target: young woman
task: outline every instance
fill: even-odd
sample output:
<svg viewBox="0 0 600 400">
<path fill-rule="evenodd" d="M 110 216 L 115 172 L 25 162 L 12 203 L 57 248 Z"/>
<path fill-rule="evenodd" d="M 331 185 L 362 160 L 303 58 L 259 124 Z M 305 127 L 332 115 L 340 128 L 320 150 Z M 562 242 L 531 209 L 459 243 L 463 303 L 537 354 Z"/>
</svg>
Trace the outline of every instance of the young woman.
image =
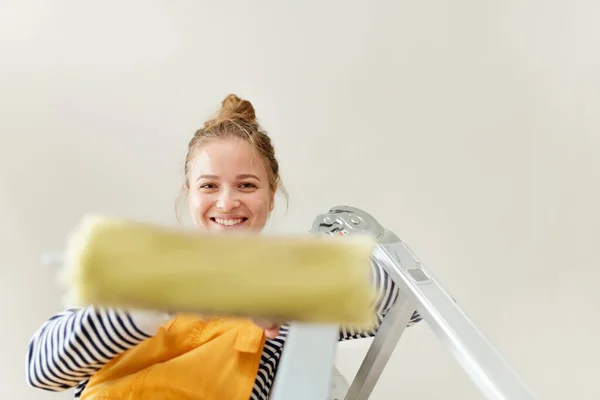
<svg viewBox="0 0 600 400">
<path fill-rule="evenodd" d="M 268 399 L 288 332 L 287 327 L 263 321 L 222 318 L 204 319 L 145 311 L 87 307 L 66 310 L 51 317 L 32 337 L 26 359 L 26 379 L 31 386 L 50 391 L 60 391 L 75 387 L 75 399 L 162 399 L 235 400 Z M 184 188 L 192 220 L 198 228 L 213 232 L 225 233 L 242 230 L 262 231 L 274 206 L 274 196 L 277 190 L 282 190 L 278 163 L 270 138 L 257 122 L 252 104 L 232 94 L 223 99 L 221 110 L 198 130 L 189 143 L 185 166 Z M 384 272 L 373 265 L 373 280 L 378 296 L 373 308 L 379 324 L 397 297 L 397 288 Z M 377 331 L 356 331 L 347 327 L 340 327 L 340 340 L 373 336 Z M 409 326 L 421 318 L 415 312 Z"/>
</svg>

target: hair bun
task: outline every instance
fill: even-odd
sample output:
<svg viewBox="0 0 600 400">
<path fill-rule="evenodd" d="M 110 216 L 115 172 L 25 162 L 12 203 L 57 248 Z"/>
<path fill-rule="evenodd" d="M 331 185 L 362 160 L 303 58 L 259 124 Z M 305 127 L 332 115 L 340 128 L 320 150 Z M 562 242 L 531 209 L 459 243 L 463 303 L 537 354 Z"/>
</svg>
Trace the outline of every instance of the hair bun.
<svg viewBox="0 0 600 400">
<path fill-rule="evenodd" d="M 254 108 L 250 101 L 241 99 L 236 94 L 229 94 L 223 101 L 220 109 L 217 114 L 215 119 L 211 119 L 204 124 L 207 126 L 215 124 L 225 120 L 240 120 L 252 124 L 256 124 L 256 116 Z"/>
</svg>

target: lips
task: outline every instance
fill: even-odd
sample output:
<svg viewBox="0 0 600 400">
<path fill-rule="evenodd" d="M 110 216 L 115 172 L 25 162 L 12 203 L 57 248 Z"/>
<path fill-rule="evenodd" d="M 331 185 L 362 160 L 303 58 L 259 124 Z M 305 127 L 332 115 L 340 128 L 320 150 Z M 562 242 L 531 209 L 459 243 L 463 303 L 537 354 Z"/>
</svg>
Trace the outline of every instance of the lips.
<svg viewBox="0 0 600 400">
<path fill-rule="evenodd" d="M 248 220 L 248 218 L 244 217 L 211 217 L 210 220 L 215 223 L 222 226 L 228 227 L 232 227 L 237 226 L 242 224 Z"/>
</svg>

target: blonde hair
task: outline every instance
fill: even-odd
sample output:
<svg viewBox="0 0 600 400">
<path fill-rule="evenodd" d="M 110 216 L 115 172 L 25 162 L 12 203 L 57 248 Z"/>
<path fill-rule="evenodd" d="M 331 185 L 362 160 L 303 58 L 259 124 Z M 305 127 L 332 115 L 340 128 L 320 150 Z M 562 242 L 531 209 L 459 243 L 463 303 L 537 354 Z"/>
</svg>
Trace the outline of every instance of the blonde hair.
<svg viewBox="0 0 600 400">
<path fill-rule="evenodd" d="M 274 193 L 278 190 L 282 191 L 286 199 L 286 204 L 289 204 L 289 196 L 283 185 L 280 175 L 279 166 L 271 139 L 257 121 L 255 110 L 250 101 L 241 99 L 236 94 L 229 94 L 222 102 L 219 111 L 206 121 L 203 128 L 197 130 L 189 142 L 184 167 L 184 184 L 176 205 L 176 210 L 178 221 L 180 216 L 177 211 L 180 198 L 189 191 L 189 182 L 188 177 L 189 165 L 197 150 L 208 140 L 221 139 L 240 139 L 249 143 L 265 165 L 269 179 L 269 189 Z"/>
</svg>

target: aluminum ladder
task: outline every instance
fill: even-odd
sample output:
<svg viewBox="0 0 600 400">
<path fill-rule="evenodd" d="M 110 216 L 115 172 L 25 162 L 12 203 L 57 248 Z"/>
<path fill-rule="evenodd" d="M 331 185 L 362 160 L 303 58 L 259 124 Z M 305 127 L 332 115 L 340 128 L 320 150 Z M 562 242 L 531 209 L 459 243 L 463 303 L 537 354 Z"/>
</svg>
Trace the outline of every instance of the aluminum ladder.
<svg viewBox="0 0 600 400">
<path fill-rule="evenodd" d="M 314 220 L 311 233 L 336 235 L 369 234 L 378 240 L 372 256 L 372 262 L 379 264 L 399 287 L 400 295 L 385 317 L 345 397 L 346 400 L 361 400 L 368 399 L 410 319 L 414 311 L 418 311 L 423 320 L 435 333 L 487 400 L 532 400 L 537 399 L 532 392 L 428 270 L 423 265 L 407 245 L 393 233 L 379 224 L 374 217 L 358 208 L 346 206 L 336 206 Z M 292 323 L 290 329 L 270 399 L 275 400 L 329 400 L 332 382 L 333 366 L 338 336 L 338 326 Z"/>
</svg>

